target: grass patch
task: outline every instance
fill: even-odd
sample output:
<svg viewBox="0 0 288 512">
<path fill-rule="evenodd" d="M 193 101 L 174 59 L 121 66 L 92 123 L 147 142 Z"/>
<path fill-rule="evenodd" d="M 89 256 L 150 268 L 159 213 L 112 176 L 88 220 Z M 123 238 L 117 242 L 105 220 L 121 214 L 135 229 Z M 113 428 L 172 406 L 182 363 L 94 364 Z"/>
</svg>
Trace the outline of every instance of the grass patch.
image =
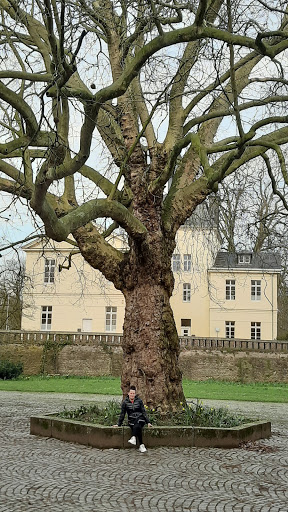
<svg viewBox="0 0 288 512">
<path fill-rule="evenodd" d="M 116 395 L 122 396 L 120 384 L 120 378 L 108 377 L 86 377 L 64 376 L 32 376 L 28 377 L 21 377 L 17 379 L 8 381 L 0 381 L 0 390 L 5 391 L 41 392 L 70 393 Z"/>
<path fill-rule="evenodd" d="M 288 403 L 288 384 L 268 383 L 267 384 L 255 383 L 248 384 L 209 380 L 207 381 L 191 381 L 184 378 L 183 383 L 184 393 L 186 398 L 199 399 L 249 401 L 264 402 Z M 0 380 L 0 391 L 38 392 L 73 393 L 88 394 L 97 394 L 121 396 L 120 378 L 114 377 L 90 377 L 58 376 L 36 376 L 26 377 L 22 376 L 17 379 L 11 380 Z"/>
<path fill-rule="evenodd" d="M 216 400 L 226 400 L 241 401 L 262 402 L 288 403 L 288 384 L 274 383 L 245 383 L 209 380 L 207 381 L 190 381 L 184 378 L 183 383 L 184 392 L 186 397 Z"/>
<path fill-rule="evenodd" d="M 213 408 L 205 406 L 199 400 L 189 403 L 183 407 L 181 412 L 177 413 L 170 413 L 164 416 L 154 410 L 147 410 L 148 417 L 154 426 L 193 426 L 208 427 L 229 428 L 238 426 L 252 421 L 239 414 L 230 412 L 227 408 Z M 121 408 L 121 400 L 111 400 L 104 406 L 95 405 L 89 406 L 82 405 L 78 408 L 74 410 L 65 410 L 57 414 L 58 417 L 109 426 L 117 424 Z"/>
</svg>

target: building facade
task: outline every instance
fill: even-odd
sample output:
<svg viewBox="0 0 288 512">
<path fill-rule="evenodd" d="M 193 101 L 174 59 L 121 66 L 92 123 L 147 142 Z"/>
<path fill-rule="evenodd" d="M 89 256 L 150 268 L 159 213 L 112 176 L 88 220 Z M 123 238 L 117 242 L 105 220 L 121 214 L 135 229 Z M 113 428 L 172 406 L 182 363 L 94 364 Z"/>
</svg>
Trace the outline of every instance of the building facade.
<svg viewBox="0 0 288 512">
<path fill-rule="evenodd" d="M 175 286 L 171 303 L 179 336 L 215 337 L 253 339 L 277 339 L 277 277 L 281 269 L 279 259 L 273 254 L 254 255 L 246 252 L 236 255 L 219 252 L 218 241 L 214 230 L 193 228 L 189 224 L 182 227 L 178 232 L 176 248 L 171 263 L 175 279 Z M 22 319 L 22 329 L 34 331 L 43 330 L 73 332 L 122 333 L 125 309 L 125 303 L 123 295 L 97 271 L 93 269 L 85 262 L 80 254 L 71 255 L 71 246 L 67 243 L 50 243 L 39 241 L 23 247 L 26 253 L 26 274 L 30 277 L 24 293 L 24 311 Z M 115 238 L 113 243 L 121 250 L 126 246 L 120 238 Z"/>
<path fill-rule="evenodd" d="M 277 338 L 277 292 L 278 276 L 281 270 L 280 261 L 277 255 L 264 253 L 253 254 L 248 252 L 244 253 L 234 254 L 219 252 L 212 268 L 208 270 L 210 293 L 210 336 L 216 337 L 272 340 Z"/>
</svg>

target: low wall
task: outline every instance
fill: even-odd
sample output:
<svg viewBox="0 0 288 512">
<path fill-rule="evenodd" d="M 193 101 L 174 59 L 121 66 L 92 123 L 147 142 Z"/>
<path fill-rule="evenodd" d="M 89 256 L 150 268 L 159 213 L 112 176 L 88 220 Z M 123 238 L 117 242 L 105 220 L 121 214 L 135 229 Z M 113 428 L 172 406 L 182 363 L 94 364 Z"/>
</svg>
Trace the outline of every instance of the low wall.
<svg viewBox="0 0 288 512">
<path fill-rule="evenodd" d="M 25 375 L 50 374 L 92 376 L 101 376 L 106 375 L 119 376 L 121 372 L 122 360 L 121 335 L 112 335 L 77 333 L 68 333 L 4 331 L 0 331 L 0 359 L 8 359 L 15 362 L 22 361 Z M 288 383 L 288 341 L 232 340 L 212 338 L 179 338 L 181 351 L 179 362 L 184 377 L 196 380 L 216 379 L 241 382 L 277 382 Z"/>
<path fill-rule="evenodd" d="M 233 428 L 197 427 L 188 426 L 184 427 L 154 427 L 145 431 L 145 445 L 149 448 L 161 446 L 208 447 L 235 448 L 244 442 L 255 441 L 261 439 L 271 437 L 271 422 L 256 422 L 254 423 L 249 423 Z M 82 444 L 102 449 L 121 448 L 131 449 L 133 447 L 127 443 L 131 433 L 130 428 L 126 427 L 113 428 L 72 420 L 63 419 L 50 416 L 35 416 L 30 418 L 30 434 L 55 438 L 64 441 Z"/>
</svg>

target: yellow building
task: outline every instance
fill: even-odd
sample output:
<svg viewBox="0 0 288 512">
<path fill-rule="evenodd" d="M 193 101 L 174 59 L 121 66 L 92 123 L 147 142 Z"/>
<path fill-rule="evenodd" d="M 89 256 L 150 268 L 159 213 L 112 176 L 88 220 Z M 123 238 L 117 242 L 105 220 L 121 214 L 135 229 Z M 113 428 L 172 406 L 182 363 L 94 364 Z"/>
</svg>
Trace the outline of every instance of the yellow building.
<svg viewBox="0 0 288 512">
<path fill-rule="evenodd" d="M 214 231 L 192 227 L 188 224 L 179 229 L 176 246 L 171 263 L 175 278 L 175 287 L 171 302 L 179 336 L 186 336 L 275 340 L 277 334 L 277 276 L 281 270 L 278 258 L 272 254 L 253 254 L 249 253 L 233 254 L 218 252 L 218 242 Z M 70 258 L 71 246 L 67 243 L 50 243 L 38 241 L 23 247 L 26 254 L 26 273 L 30 278 L 24 293 L 24 312 L 22 320 L 22 329 L 32 331 L 46 330 L 72 332 L 121 333 L 123 324 L 125 304 L 123 295 L 97 271 L 93 270 L 83 259 L 79 253 Z M 115 244 L 120 248 L 125 245 L 120 238 L 115 238 Z"/>
<path fill-rule="evenodd" d="M 172 259 L 172 269 L 174 274 L 175 282 L 174 292 L 171 301 L 173 311 L 178 333 L 181 336 L 210 337 L 209 314 L 209 310 L 210 302 L 207 270 L 212 266 L 216 256 L 219 245 L 218 239 L 215 231 L 208 229 L 198 229 L 187 224 L 178 231 L 176 247 Z"/>
<path fill-rule="evenodd" d="M 26 273 L 30 278 L 27 283 L 22 302 L 26 305 L 22 319 L 22 330 L 47 330 L 71 332 L 91 332 L 104 333 L 110 332 L 121 333 L 123 324 L 125 304 L 123 294 L 114 288 L 113 284 L 107 281 L 100 272 L 94 270 L 84 261 L 80 253 L 70 257 L 73 248 L 66 242 L 57 243 L 53 242 L 49 243 L 41 241 L 27 245 L 23 248 L 26 253 Z M 121 241 L 117 240 L 120 246 Z"/>
<path fill-rule="evenodd" d="M 277 338 L 277 277 L 281 270 L 279 258 L 275 255 L 270 253 L 259 253 L 253 254 L 248 252 L 244 253 L 234 254 L 219 252 L 213 266 L 208 272 L 209 277 L 210 299 L 210 336 L 216 336 L 228 338 L 257 339 L 272 340 Z"/>
</svg>

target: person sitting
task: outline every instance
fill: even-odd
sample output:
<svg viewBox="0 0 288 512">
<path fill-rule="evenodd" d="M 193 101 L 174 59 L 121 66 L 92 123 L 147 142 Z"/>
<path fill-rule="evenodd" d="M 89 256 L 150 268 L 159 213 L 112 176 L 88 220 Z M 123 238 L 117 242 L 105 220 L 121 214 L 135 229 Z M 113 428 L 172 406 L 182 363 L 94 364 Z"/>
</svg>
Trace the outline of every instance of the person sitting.
<svg viewBox="0 0 288 512">
<path fill-rule="evenodd" d="M 130 428 L 132 433 L 132 437 L 127 441 L 131 444 L 136 446 L 138 438 L 139 444 L 139 450 L 142 454 L 147 451 L 142 438 L 142 430 L 146 423 L 149 427 L 153 427 L 152 426 L 145 410 L 143 402 L 138 395 L 136 395 L 136 386 L 130 386 L 129 392 L 126 398 L 123 400 L 119 417 L 118 424 L 113 427 L 120 427 L 124 420 L 125 415 L 127 412 L 128 420 L 128 424 Z"/>
</svg>

